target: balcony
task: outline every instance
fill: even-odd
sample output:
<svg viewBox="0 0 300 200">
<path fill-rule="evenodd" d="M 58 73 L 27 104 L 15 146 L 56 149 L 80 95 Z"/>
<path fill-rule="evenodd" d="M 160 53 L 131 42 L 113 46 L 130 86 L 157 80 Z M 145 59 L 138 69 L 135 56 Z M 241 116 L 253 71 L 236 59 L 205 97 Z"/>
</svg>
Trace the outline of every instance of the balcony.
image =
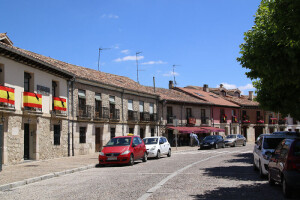
<svg viewBox="0 0 300 200">
<path fill-rule="evenodd" d="M 249 116 L 248 115 L 244 115 L 242 118 L 242 124 L 249 124 L 250 123 Z"/>
<path fill-rule="evenodd" d="M 23 92 L 23 106 L 25 111 L 34 111 L 41 112 L 42 110 L 42 95 L 40 94 L 28 92 Z"/>
<path fill-rule="evenodd" d="M 259 124 L 264 124 L 264 121 L 262 116 L 257 116 L 257 120 L 256 123 Z"/>
<path fill-rule="evenodd" d="M 277 124 L 277 118 L 273 118 L 275 117 L 271 118 L 273 117 L 269 118 L 269 122 L 270 126 L 272 124 Z"/>
<path fill-rule="evenodd" d="M 150 114 L 147 112 L 140 112 L 140 121 L 145 122 L 149 122 L 150 120 Z"/>
<path fill-rule="evenodd" d="M 12 88 L 3 86 L 0 86 L 0 107 L 3 108 L 14 109 L 15 107 L 15 100 L 14 96 L 15 92 L 14 90 L 16 89 Z"/>
<path fill-rule="evenodd" d="M 279 125 L 283 125 L 286 124 L 286 120 L 284 119 L 279 119 L 278 122 Z"/>
<path fill-rule="evenodd" d="M 52 114 L 57 115 L 67 115 L 67 100 L 63 98 L 55 97 L 53 97 L 53 101 Z"/>
<path fill-rule="evenodd" d="M 115 110 L 111 110 L 110 113 L 110 118 L 109 119 L 113 121 L 119 121 L 120 119 L 120 110 L 118 109 L 113 109 Z"/>
<path fill-rule="evenodd" d="M 238 123 L 238 121 L 237 116 L 232 116 L 232 123 Z"/>
<path fill-rule="evenodd" d="M 78 106 L 77 109 L 77 117 L 79 118 L 83 118 L 90 119 L 92 116 L 93 107 L 89 105 L 84 105 L 86 106 Z"/>
<path fill-rule="evenodd" d="M 206 117 L 202 116 L 201 119 L 201 124 L 208 124 L 208 119 L 207 121 L 208 117 Z"/>
<path fill-rule="evenodd" d="M 94 120 L 100 120 L 109 119 L 109 108 L 107 107 L 103 107 L 101 108 L 97 110 L 96 109 L 93 117 Z"/>
<path fill-rule="evenodd" d="M 171 116 L 167 115 L 167 124 L 173 124 L 173 119 L 177 118 L 175 116 Z"/>
<path fill-rule="evenodd" d="M 138 120 L 138 112 L 136 111 L 128 110 L 128 121 L 130 121 L 137 122 Z"/>
<path fill-rule="evenodd" d="M 150 113 L 150 121 L 153 122 L 157 122 L 157 114 L 156 113 L 152 113 L 151 115 Z"/>
<path fill-rule="evenodd" d="M 226 115 L 222 115 L 220 118 L 220 123 L 227 123 L 227 116 Z"/>
</svg>

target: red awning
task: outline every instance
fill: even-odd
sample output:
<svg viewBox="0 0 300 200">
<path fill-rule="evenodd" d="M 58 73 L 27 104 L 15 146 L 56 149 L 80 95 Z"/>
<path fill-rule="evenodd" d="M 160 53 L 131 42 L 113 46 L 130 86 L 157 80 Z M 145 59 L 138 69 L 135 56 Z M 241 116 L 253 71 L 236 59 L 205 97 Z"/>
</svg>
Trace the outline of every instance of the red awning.
<svg viewBox="0 0 300 200">
<path fill-rule="evenodd" d="M 272 120 L 277 120 L 277 118 L 269 118 Z"/>
<path fill-rule="evenodd" d="M 202 127 L 168 127 L 168 129 L 178 130 L 179 132 L 184 134 L 188 134 L 193 132 L 194 133 L 208 133 L 209 131 L 201 128 L 204 128 Z"/>
<path fill-rule="evenodd" d="M 203 129 L 207 130 L 211 132 L 225 132 L 225 129 L 218 128 L 214 127 L 200 127 Z"/>
</svg>

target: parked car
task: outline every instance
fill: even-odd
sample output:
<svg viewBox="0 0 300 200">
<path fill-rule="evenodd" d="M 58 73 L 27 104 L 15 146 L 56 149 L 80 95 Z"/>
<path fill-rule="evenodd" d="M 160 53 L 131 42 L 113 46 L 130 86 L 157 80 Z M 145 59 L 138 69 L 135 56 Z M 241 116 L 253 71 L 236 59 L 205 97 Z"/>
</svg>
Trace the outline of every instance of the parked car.
<svg viewBox="0 0 300 200">
<path fill-rule="evenodd" d="M 128 134 L 128 136 L 124 136 L 116 137 L 112 138 L 104 147 L 100 153 L 99 151 L 99 165 L 102 166 L 108 164 L 124 164 L 133 165 L 135 160 L 142 159 L 144 163 L 145 162 L 147 161 L 147 152 L 145 144 L 139 136 L 135 136 L 131 134 Z"/>
<path fill-rule="evenodd" d="M 231 146 L 235 147 L 237 145 L 241 145 L 246 146 L 246 138 L 243 136 L 239 134 L 230 134 L 232 135 L 227 135 L 225 139 L 224 140 L 226 146 Z"/>
<path fill-rule="evenodd" d="M 275 182 L 281 183 L 282 185 L 283 192 L 286 197 L 291 197 L 293 189 L 300 189 L 300 138 L 296 139 L 286 139 L 281 142 L 280 143 L 275 150 L 270 159 L 269 166 L 268 164 L 269 170 L 268 179 L 270 185 L 274 185 Z"/>
<path fill-rule="evenodd" d="M 223 137 L 219 135 L 209 135 L 211 136 L 207 136 L 201 141 L 200 145 L 200 149 L 208 148 L 212 148 L 219 149 L 217 148 L 221 147 L 225 148 L 225 143 Z"/>
<path fill-rule="evenodd" d="M 262 134 L 254 147 L 253 154 L 253 166 L 255 170 L 259 168 L 259 173 L 261 177 L 263 177 L 268 174 L 268 166 L 271 155 L 274 151 L 274 150 L 280 142 L 284 139 L 292 139 L 297 137 L 295 136 L 286 135 Z"/>
<path fill-rule="evenodd" d="M 148 157 L 156 157 L 158 160 L 161 156 L 162 155 L 167 155 L 169 158 L 171 155 L 171 148 L 170 144 L 167 139 L 168 138 L 162 137 L 147 137 L 143 139 L 144 143 L 145 143 L 148 155 Z"/>
</svg>

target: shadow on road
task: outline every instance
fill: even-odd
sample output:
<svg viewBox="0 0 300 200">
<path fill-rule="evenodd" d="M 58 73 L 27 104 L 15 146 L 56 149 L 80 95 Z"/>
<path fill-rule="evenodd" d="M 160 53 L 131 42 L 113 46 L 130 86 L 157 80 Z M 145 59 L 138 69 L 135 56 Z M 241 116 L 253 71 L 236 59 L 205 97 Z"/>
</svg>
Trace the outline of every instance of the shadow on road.
<svg viewBox="0 0 300 200">
<path fill-rule="evenodd" d="M 252 164 L 253 162 L 253 154 L 251 153 L 248 153 L 244 154 L 239 154 L 234 156 L 238 158 L 234 159 L 232 159 L 225 162 L 229 163 L 241 163 Z"/>
</svg>

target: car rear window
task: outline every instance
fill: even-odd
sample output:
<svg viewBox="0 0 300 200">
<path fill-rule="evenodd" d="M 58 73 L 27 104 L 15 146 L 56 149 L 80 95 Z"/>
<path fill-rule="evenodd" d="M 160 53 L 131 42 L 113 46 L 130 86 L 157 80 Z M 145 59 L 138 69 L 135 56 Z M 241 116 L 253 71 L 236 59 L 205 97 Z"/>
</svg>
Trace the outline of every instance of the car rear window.
<svg viewBox="0 0 300 200">
<path fill-rule="evenodd" d="M 114 146 L 129 146 L 131 142 L 131 138 L 133 137 L 124 137 L 122 138 L 112 138 L 106 145 L 107 147 Z"/>
<path fill-rule="evenodd" d="M 284 138 L 264 138 L 263 147 L 265 149 L 275 149 L 278 145 Z"/>
<path fill-rule="evenodd" d="M 146 145 L 151 144 L 157 144 L 158 142 L 158 138 L 144 138 L 143 140 Z"/>
<path fill-rule="evenodd" d="M 294 145 L 294 151 L 293 155 L 295 156 L 299 156 L 300 158 L 300 141 L 296 141 L 296 143 Z"/>
</svg>

